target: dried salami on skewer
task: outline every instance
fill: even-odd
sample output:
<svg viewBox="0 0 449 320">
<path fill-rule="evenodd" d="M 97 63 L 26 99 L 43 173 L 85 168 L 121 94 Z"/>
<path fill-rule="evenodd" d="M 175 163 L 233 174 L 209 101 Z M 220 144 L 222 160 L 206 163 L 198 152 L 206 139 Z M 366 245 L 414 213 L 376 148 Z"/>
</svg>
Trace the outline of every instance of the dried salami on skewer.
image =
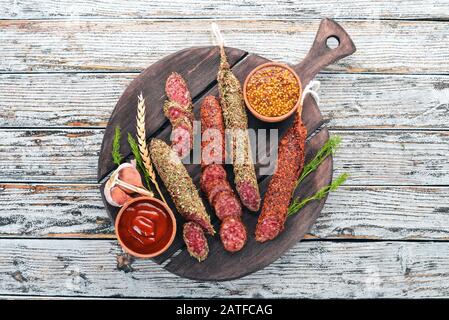
<svg viewBox="0 0 449 320">
<path fill-rule="evenodd" d="M 252 211 L 257 211 L 260 207 L 260 195 L 255 170 L 252 159 L 249 137 L 247 129 L 248 127 L 248 121 L 243 96 L 241 84 L 230 68 L 224 49 L 222 40 L 219 40 L 221 59 L 217 78 L 221 105 L 223 110 L 223 115 L 226 129 L 229 129 L 232 139 L 232 151 L 234 175 L 234 180 L 236 188 L 243 205 Z"/>
<path fill-rule="evenodd" d="M 262 242 L 274 239 L 283 230 L 285 222 L 287 218 L 287 211 L 299 177 L 304 167 L 305 155 L 305 143 L 307 135 L 307 130 L 302 122 L 301 113 L 301 105 L 297 113 L 292 127 L 290 127 L 279 143 L 278 153 L 277 168 L 270 181 L 264 200 L 261 213 L 258 219 L 255 235 L 257 241 Z"/>
<path fill-rule="evenodd" d="M 208 246 L 203 230 L 214 236 L 215 231 L 210 221 L 210 217 L 207 213 L 203 203 L 193 182 L 181 160 L 177 155 L 164 141 L 157 139 L 152 139 L 150 146 L 150 155 L 154 165 L 171 197 L 175 205 L 178 212 L 188 221 L 193 222 L 184 227 L 183 236 L 190 254 L 194 257 L 201 261 L 207 258 Z M 197 224 L 199 228 L 191 227 L 192 223 Z"/>
<path fill-rule="evenodd" d="M 224 162 L 224 126 L 222 112 L 218 101 L 212 96 L 208 96 L 203 100 L 200 111 L 201 117 L 202 147 L 202 161 L 201 188 L 206 195 L 218 218 L 222 221 L 220 229 L 220 238 L 226 251 L 234 252 L 238 251 L 245 245 L 247 237 L 247 231 L 241 219 L 242 209 L 239 200 L 235 194 L 227 179 L 227 175 L 222 163 Z"/>
<path fill-rule="evenodd" d="M 170 120 L 172 127 L 172 148 L 182 159 L 191 151 L 193 144 L 193 122 L 194 118 L 193 113 L 193 107 L 190 93 L 184 80 L 180 74 L 173 72 L 167 79 L 165 89 L 168 100 L 165 101 L 163 108 L 165 116 Z"/>
</svg>

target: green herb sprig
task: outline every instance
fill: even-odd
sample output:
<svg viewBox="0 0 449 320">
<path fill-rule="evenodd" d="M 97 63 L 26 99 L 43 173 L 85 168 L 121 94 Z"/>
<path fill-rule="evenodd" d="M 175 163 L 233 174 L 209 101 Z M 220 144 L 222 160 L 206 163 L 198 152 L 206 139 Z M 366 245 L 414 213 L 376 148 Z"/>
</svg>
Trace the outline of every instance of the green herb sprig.
<svg viewBox="0 0 449 320">
<path fill-rule="evenodd" d="M 302 200 L 301 201 L 297 198 L 295 198 L 289 207 L 287 212 L 287 216 L 290 216 L 300 211 L 305 205 L 311 201 L 323 199 L 328 193 L 334 191 L 346 181 L 349 176 L 347 173 L 342 174 L 335 180 L 329 185 L 322 188 L 312 196 Z"/>
<path fill-rule="evenodd" d="M 140 153 L 138 144 L 137 143 L 130 133 L 128 133 L 128 142 L 132 151 L 133 154 L 136 161 L 137 166 L 141 172 L 142 173 L 143 173 L 147 188 L 150 190 L 150 184 L 151 178 L 149 174 L 144 165 L 143 160 Z"/>
<path fill-rule="evenodd" d="M 312 172 L 316 170 L 323 161 L 330 155 L 335 153 L 338 147 L 341 142 L 341 136 L 331 136 L 325 144 L 319 151 L 313 159 L 307 164 L 306 164 L 298 181 L 297 184 L 298 185 Z"/>
<path fill-rule="evenodd" d="M 118 125 L 115 129 L 115 130 L 112 147 L 112 155 L 113 161 L 116 165 L 120 165 L 122 163 L 123 159 L 123 157 L 120 152 L 121 128 L 120 130 L 120 128 Z"/>
</svg>

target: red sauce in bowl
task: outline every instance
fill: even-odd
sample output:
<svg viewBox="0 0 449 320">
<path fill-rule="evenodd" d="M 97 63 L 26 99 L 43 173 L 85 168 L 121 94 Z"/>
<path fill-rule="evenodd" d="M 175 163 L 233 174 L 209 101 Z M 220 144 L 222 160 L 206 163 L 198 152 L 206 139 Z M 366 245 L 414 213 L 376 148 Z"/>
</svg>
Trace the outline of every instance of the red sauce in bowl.
<svg viewBox="0 0 449 320">
<path fill-rule="evenodd" d="M 147 197 L 141 197 L 132 200 L 125 204 L 120 211 L 116 221 L 116 234 L 121 245 L 131 254 L 140 257 L 153 257 L 165 251 L 172 242 L 176 231 L 176 226 L 172 211 L 159 200 Z"/>
</svg>

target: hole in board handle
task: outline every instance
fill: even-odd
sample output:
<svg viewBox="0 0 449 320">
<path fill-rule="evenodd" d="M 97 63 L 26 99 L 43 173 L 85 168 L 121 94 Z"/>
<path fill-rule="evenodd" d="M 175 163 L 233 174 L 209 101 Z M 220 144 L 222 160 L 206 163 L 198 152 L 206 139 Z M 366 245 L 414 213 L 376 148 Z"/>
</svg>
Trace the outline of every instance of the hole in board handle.
<svg viewBox="0 0 449 320">
<path fill-rule="evenodd" d="M 330 49 L 334 49 L 338 47 L 340 43 L 339 38 L 335 36 L 331 36 L 326 39 L 326 44 Z"/>
</svg>

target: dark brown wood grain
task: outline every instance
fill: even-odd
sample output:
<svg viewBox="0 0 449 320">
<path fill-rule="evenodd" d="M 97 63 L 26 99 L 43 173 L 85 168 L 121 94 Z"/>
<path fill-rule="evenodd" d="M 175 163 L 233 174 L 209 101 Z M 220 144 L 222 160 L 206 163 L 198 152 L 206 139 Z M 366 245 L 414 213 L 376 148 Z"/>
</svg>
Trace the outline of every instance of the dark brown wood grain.
<svg viewBox="0 0 449 320">
<path fill-rule="evenodd" d="M 172 72 L 178 72 L 184 77 L 188 84 L 193 99 L 216 81 L 216 67 L 219 61 L 219 51 L 217 47 L 197 47 L 182 50 L 164 58 L 150 66 L 131 82 L 120 98 L 109 120 L 103 139 L 98 165 L 97 180 L 101 180 L 116 167 L 111 159 L 112 140 L 116 126 L 120 126 L 123 132 L 123 138 L 121 142 L 121 151 L 124 156 L 129 156 L 131 152 L 125 136 L 128 132 L 135 136 L 136 132 L 136 111 L 138 94 L 142 93 L 147 102 L 147 107 L 160 111 L 165 100 L 165 81 Z M 151 137 L 156 132 L 168 121 L 162 112 L 147 112 L 145 117 L 147 138 Z M 247 52 L 237 49 L 227 47 L 226 51 L 231 66 L 245 56 Z"/>
<path fill-rule="evenodd" d="M 147 138 L 156 137 L 169 141 L 171 129 L 162 113 L 162 104 L 165 99 L 164 88 L 166 78 L 174 70 L 184 76 L 194 99 L 194 111 L 197 119 L 202 98 L 208 95 L 218 95 L 215 79 L 218 68 L 218 52 L 216 47 L 186 49 L 167 57 L 142 72 L 127 88 L 115 108 L 106 130 L 99 161 L 98 178 L 101 179 L 114 168 L 111 160 L 110 151 L 113 132 L 116 125 L 120 125 L 124 132 L 135 133 L 135 111 L 138 94 L 142 91 L 148 102 L 146 107 L 155 112 L 147 112 L 146 126 L 147 130 Z M 169 261 L 165 267 L 169 271 L 183 277 L 194 279 L 219 281 L 238 278 L 261 269 L 276 260 L 286 251 L 303 238 L 318 217 L 326 199 L 310 203 L 297 215 L 288 219 L 283 233 L 275 240 L 262 244 L 256 242 L 253 235 L 257 221 L 257 214 L 244 212 L 243 219 L 248 229 L 249 236 L 247 245 L 238 253 L 230 254 L 224 250 L 218 236 L 209 239 L 210 253 L 208 259 L 200 263 L 188 256 L 180 232 L 167 252 L 153 260 L 158 263 L 166 262 L 176 252 L 181 249 L 181 253 Z M 303 87 L 324 67 L 354 52 L 355 48 L 350 38 L 340 26 L 331 20 L 323 19 L 312 48 L 302 63 L 293 67 L 300 76 Z M 329 135 L 327 129 L 318 130 L 323 123 L 319 109 L 314 99 L 307 97 L 304 102 L 303 117 L 310 138 L 306 145 L 306 161 L 314 155 L 328 139 Z M 241 82 L 257 66 L 270 60 L 237 49 L 227 48 L 227 53 L 231 62 L 233 71 Z M 332 158 L 328 158 L 319 168 L 309 176 L 295 192 L 295 196 L 303 197 L 313 194 L 320 188 L 330 183 L 332 179 Z M 263 123 L 248 113 L 249 128 L 258 129 L 277 129 L 280 138 L 291 125 L 292 117 L 280 123 Z M 187 169 L 197 186 L 200 178 L 200 165 L 187 165 Z M 256 170 L 262 196 L 270 180 L 268 176 L 263 176 Z M 334 49 L 327 47 L 326 40 L 330 37 L 338 37 L 340 45 Z M 114 220 L 118 210 L 104 202 L 108 212 Z M 218 230 L 219 222 L 212 210 L 206 205 L 213 222 Z M 122 152 L 126 155 L 130 154 L 126 139 L 122 139 Z M 258 156 L 256 166 L 258 170 L 266 160 L 263 156 Z M 162 188 L 171 208 L 177 212 L 164 187 Z M 229 180 L 233 180 L 232 168 L 227 166 Z M 177 214 L 178 225 L 182 226 L 183 219 Z M 277 151 L 277 146 L 274 146 L 270 153 Z"/>
<path fill-rule="evenodd" d="M 299 214 L 288 218 L 284 230 L 276 239 L 262 244 L 255 241 L 254 234 L 258 215 L 244 211 L 242 219 L 248 231 L 248 242 L 242 250 L 236 253 L 230 253 L 225 251 L 220 241 L 217 237 L 213 239 L 209 238 L 210 253 L 208 258 L 201 264 L 190 258 L 188 252 L 184 250 L 170 261 L 165 267 L 168 271 L 183 277 L 199 280 L 218 281 L 236 279 L 261 269 L 273 262 L 304 237 L 318 217 L 326 200 L 314 201 L 301 210 Z M 305 179 L 294 195 L 302 198 L 312 195 L 320 188 L 330 183 L 332 179 L 332 158 L 328 157 L 316 171 Z M 329 138 L 328 129 L 323 129 L 308 142 L 306 147 L 307 159 L 311 158 Z M 270 179 L 263 179 L 259 186 L 263 196 L 267 188 Z"/>
<path fill-rule="evenodd" d="M 328 65 L 354 53 L 356 50 L 354 43 L 344 29 L 334 21 L 326 18 L 322 20 L 311 48 L 305 58 L 293 68 L 300 76 L 303 87 L 305 87 L 314 76 L 322 69 Z M 335 38 L 338 42 L 338 46 L 332 50 L 327 44 L 327 40 L 330 38 Z"/>
<path fill-rule="evenodd" d="M 310 135 L 321 126 L 323 122 L 320 111 L 313 99 L 306 99 L 303 109 L 303 121 Z M 240 81 L 242 82 L 251 71 L 257 66 L 270 61 L 257 55 L 250 54 L 233 67 L 233 71 Z M 280 123 L 265 123 L 248 113 L 248 124 L 249 128 L 257 129 L 261 128 L 268 129 L 277 129 L 279 137 L 282 136 L 289 127 L 293 118 L 290 118 Z M 153 259 L 156 263 L 162 263 L 170 257 L 175 252 L 184 246 L 181 233 L 178 233 L 171 247 L 163 254 Z M 196 186 L 199 187 L 200 171 L 200 166 L 196 165 L 185 165 Z M 268 176 L 261 176 L 258 169 L 264 165 L 268 159 L 264 157 L 266 153 L 262 152 L 257 156 L 256 171 L 257 177 L 260 182 Z M 168 141 L 171 133 L 171 126 L 168 126 L 153 136 Z M 111 206 L 103 199 L 106 208 L 109 214 L 114 220 L 119 211 L 118 208 Z M 195 118 L 199 120 L 199 111 L 202 99 L 198 99 L 194 104 L 194 110 Z M 201 96 L 213 95 L 218 97 L 218 89 L 216 85 L 206 92 Z M 171 202 L 170 197 L 165 188 L 162 189 L 164 196 L 173 210 L 175 205 Z M 218 226 L 216 217 L 210 207 L 206 206 L 213 222 Z M 233 181 L 233 171 L 231 166 L 226 167 L 230 181 Z M 177 215 L 178 227 L 181 227 L 184 222 L 183 218 Z M 103 190 L 105 182 L 101 184 L 101 192 L 103 198 L 104 196 Z M 266 136 L 266 145 L 270 145 L 269 136 Z M 273 149 L 269 149 L 269 155 L 278 150 Z M 155 112 L 162 112 L 162 106 L 160 110 Z M 276 144 L 273 148 L 277 148 Z M 159 185 L 163 185 L 161 181 Z"/>
</svg>

